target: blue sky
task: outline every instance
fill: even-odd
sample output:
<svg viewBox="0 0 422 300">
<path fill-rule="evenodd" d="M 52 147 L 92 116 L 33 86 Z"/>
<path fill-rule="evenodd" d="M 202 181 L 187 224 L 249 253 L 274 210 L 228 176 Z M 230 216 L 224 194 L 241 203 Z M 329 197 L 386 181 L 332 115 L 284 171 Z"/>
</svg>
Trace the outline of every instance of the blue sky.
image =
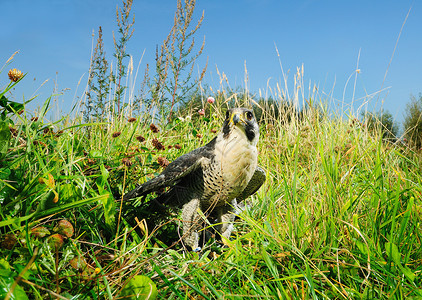
<svg viewBox="0 0 422 300">
<path fill-rule="evenodd" d="M 397 121 L 402 121 L 405 107 L 411 94 L 418 95 L 422 90 L 422 3 L 415 1 L 324 1 L 230 0 L 197 0 L 196 18 L 204 11 L 205 17 L 203 24 L 197 34 L 198 39 L 206 38 L 204 53 L 198 63 L 202 67 L 208 57 L 207 83 L 217 90 L 219 83 L 216 67 L 227 75 L 231 86 L 244 86 L 244 67 L 246 62 L 249 79 L 249 88 L 252 92 L 265 91 L 268 87 L 275 88 L 277 83 L 283 85 L 282 74 L 275 46 L 277 46 L 284 71 L 289 74 L 288 79 L 289 85 L 293 86 L 293 77 L 297 67 L 304 66 L 305 95 L 309 84 L 318 85 L 321 95 L 332 92 L 332 99 L 342 101 L 347 79 L 355 72 L 359 57 L 359 73 L 356 80 L 355 99 L 380 91 L 382 87 L 389 88 L 371 100 L 370 107 L 378 110 L 382 105 L 391 112 Z M 0 66 L 16 51 L 20 52 L 9 66 L 17 68 L 29 74 L 15 89 L 13 97 L 19 102 L 35 93 L 39 95 L 30 108 L 39 107 L 52 92 L 56 83 L 59 91 L 67 89 L 57 102 L 60 110 L 67 112 L 77 96 L 81 96 L 86 83 L 92 44 L 92 32 L 102 25 L 108 59 L 112 59 L 113 47 L 112 32 L 116 30 L 115 11 L 121 0 L 0 0 L 1 11 L 5 12 L 0 19 Z M 161 44 L 172 26 L 176 0 L 147 1 L 134 0 L 133 9 L 136 18 L 134 35 L 130 41 L 128 50 L 137 65 L 145 49 L 145 55 L 139 68 L 142 75 L 146 63 L 154 64 L 155 46 Z M 384 84 L 383 80 L 404 20 L 410 8 L 410 13 L 402 32 Z M 352 99 L 355 76 L 352 76 L 346 88 L 345 102 L 349 103 Z M 0 76 L 0 87 L 8 84 L 6 70 Z M 50 80 L 40 88 L 45 79 Z M 142 78 L 139 74 L 138 86 Z"/>
</svg>

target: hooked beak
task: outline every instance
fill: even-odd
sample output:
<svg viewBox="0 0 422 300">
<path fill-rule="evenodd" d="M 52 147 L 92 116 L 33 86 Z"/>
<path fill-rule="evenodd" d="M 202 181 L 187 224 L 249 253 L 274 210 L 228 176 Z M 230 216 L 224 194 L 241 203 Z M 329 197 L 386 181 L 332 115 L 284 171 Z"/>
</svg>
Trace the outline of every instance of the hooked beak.
<svg viewBox="0 0 422 300">
<path fill-rule="evenodd" d="M 236 124 L 240 122 L 246 123 L 245 122 L 241 114 L 237 113 L 233 113 L 231 117 L 230 122 L 231 123 L 234 125 L 238 125 Z"/>
</svg>

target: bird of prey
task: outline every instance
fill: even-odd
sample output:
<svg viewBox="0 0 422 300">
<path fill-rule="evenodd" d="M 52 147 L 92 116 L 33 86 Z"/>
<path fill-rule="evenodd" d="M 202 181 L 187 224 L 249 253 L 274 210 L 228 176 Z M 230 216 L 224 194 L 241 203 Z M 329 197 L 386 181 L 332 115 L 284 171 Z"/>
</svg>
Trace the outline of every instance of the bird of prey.
<svg viewBox="0 0 422 300">
<path fill-rule="evenodd" d="M 144 197 L 148 194 L 169 188 L 149 203 L 157 206 L 166 205 L 182 208 L 183 236 L 181 240 L 194 251 L 199 251 L 199 232 L 202 221 L 200 211 L 207 215 L 212 212 L 217 219 L 216 228 L 222 237 L 229 238 L 233 229 L 234 214 L 237 204 L 256 192 L 264 182 L 266 177 L 264 170 L 257 166 L 258 151 L 256 146 L 259 138 L 259 127 L 251 109 L 243 108 L 232 108 L 227 111 L 223 126 L 215 138 L 205 145 L 179 157 L 171 163 L 167 167 L 161 174 L 137 187 L 123 196 L 123 201 L 127 203 L 127 200 L 140 197 Z"/>
</svg>

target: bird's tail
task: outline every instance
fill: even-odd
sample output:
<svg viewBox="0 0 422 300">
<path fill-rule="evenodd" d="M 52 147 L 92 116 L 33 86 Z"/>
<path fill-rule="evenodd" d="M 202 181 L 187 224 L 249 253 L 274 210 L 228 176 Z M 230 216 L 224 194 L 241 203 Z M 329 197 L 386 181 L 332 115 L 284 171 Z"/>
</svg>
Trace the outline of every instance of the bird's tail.
<svg viewBox="0 0 422 300">
<path fill-rule="evenodd" d="M 129 224 L 134 227 L 137 225 L 135 218 L 139 220 L 145 219 L 149 228 L 152 229 L 157 226 L 168 220 L 172 215 L 173 207 L 167 204 L 169 201 L 169 197 L 168 193 L 164 193 L 152 199 L 146 199 L 147 197 L 142 197 L 134 200 L 132 196 L 131 192 L 123 196 L 122 211 L 122 215 Z"/>
</svg>

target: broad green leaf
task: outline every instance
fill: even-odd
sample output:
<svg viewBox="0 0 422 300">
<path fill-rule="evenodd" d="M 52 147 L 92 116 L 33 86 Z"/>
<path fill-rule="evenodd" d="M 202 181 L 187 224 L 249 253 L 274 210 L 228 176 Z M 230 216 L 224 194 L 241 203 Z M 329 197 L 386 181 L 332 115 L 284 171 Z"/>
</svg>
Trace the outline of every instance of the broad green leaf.
<svg viewBox="0 0 422 300">
<path fill-rule="evenodd" d="M 399 251 L 397 246 L 393 243 L 392 242 L 388 242 L 385 246 L 386 252 L 389 258 L 397 265 L 401 272 L 405 275 L 408 280 L 413 281 L 414 281 L 415 277 L 415 275 L 407 266 L 403 266 L 401 263 L 401 255 Z"/>
<path fill-rule="evenodd" d="M 399 265 L 399 267 L 402 272 L 408 280 L 413 281 L 414 281 L 415 277 L 415 274 L 406 266 Z"/>
<path fill-rule="evenodd" d="M 123 298 L 119 299 L 124 299 L 151 300 L 156 299 L 158 294 L 157 289 L 155 284 L 149 277 L 142 275 L 136 275 L 130 280 L 122 290 L 119 296 Z"/>
<path fill-rule="evenodd" d="M 43 197 L 38 205 L 37 210 L 37 211 L 41 211 L 49 209 L 54 207 L 57 206 L 57 202 L 58 198 L 57 193 L 53 190 L 49 190 Z"/>
<path fill-rule="evenodd" d="M 393 243 L 389 242 L 385 244 L 385 249 L 388 257 L 397 265 L 401 264 L 400 259 L 400 253 L 397 246 Z"/>
<path fill-rule="evenodd" d="M 11 136 L 10 130 L 6 122 L 2 121 L 0 121 L 0 158 L 4 157 L 6 154 L 9 147 Z"/>
<path fill-rule="evenodd" d="M 1 269 L 0 270 L 0 299 L 5 299 L 11 289 L 17 275 L 16 273 L 9 270 Z M 9 299 L 14 300 L 24 300 L 28 299 L 28 298 L 25 292 L 21 286 L 17 285 L 16 285 L 13 290 L 13 291 L 10 295 Z"/>
<path fill-rule="evenodd" d="M 358 247 L 361 252 L 362 253 L 366 255 L 368 254 L 368 252 L 367 248 L 365 244 L 359 240 L 356 239 L 355 242 L 356 242 L 356 246 Z"/>
<path fill-rule="evenodd" d="M 102 204 L 104 209 L 104 213 L 105 221 L 107 225 L 112 227 L 114 225 L 115 221 L 116 208 L 115 207 L 115 200 L 114 198 L 108 191 L 105 187 L 107 184 L 107 180 L 109 176 L 108 170 L 104 167 L 103 163 L 100 167 L 101 171 L 101 175 L 96 181 L 99 193 L 106 196 L 101 201 Z"/>
<path fill-rule="evenodd" d="M 60 201 L 68 203 L 74 201 L 76 201 L 82 198 L 82 194 L 79 187 L 75 186 L 76 185 L 69 183 L 68 183 L 61 185 L 59 188 L 59 193 Z"/>
<path fill-rule="evenodd" d="M 8 111 L 12 113 L 18 112 L 24 109 L 24 104 L 19 103 L 12 101 L 8 100 L 4 95 L 0 97 L 0 105 Z"/>
<path fill-rule="evenodd" d="M 11 174 L 11 170 L 8 168 L 0 168 L 0 180 L 3 179 L 3 180 L 8 179 L 9 179 Z"/>
<path fill-rule="evenodd" d="M 3 269 L 10 270 L 10 265 L 8 261 L 6 259 L 2 258 L 1 260 L 0 258 L 0 269 Z"/>
<path fill-rule="evenodd" d="M 114 225 L 115 221 L 116 208 L 115 207 L 115 200 L 111 194 L 107 192 L 106 191 L 103 195 L 108 197 L 104 197 L 101 202 L 103 206 L 104 210 L 104 215 L 106 224 L 112 227 Z"/>
<path fill-rule="evenodd" d="M 102 158 L 102 154 L 101 151 L 97 150 L 92 150 L 91 152 L 90 150 L 89 156 L 93 158 Z"/>
<path fill-rule="evenodd" d="M 406 211 L 403 216 L 401 221 L 399 235 L 398 240 L 402 240 L 402 237 L 406 231 L 407 225 L 411 216 L 411 214 L 413 207 L 414 201 L 414 197 L 410 197 L 410 199 L 409 199 Z"/>
</svg>

